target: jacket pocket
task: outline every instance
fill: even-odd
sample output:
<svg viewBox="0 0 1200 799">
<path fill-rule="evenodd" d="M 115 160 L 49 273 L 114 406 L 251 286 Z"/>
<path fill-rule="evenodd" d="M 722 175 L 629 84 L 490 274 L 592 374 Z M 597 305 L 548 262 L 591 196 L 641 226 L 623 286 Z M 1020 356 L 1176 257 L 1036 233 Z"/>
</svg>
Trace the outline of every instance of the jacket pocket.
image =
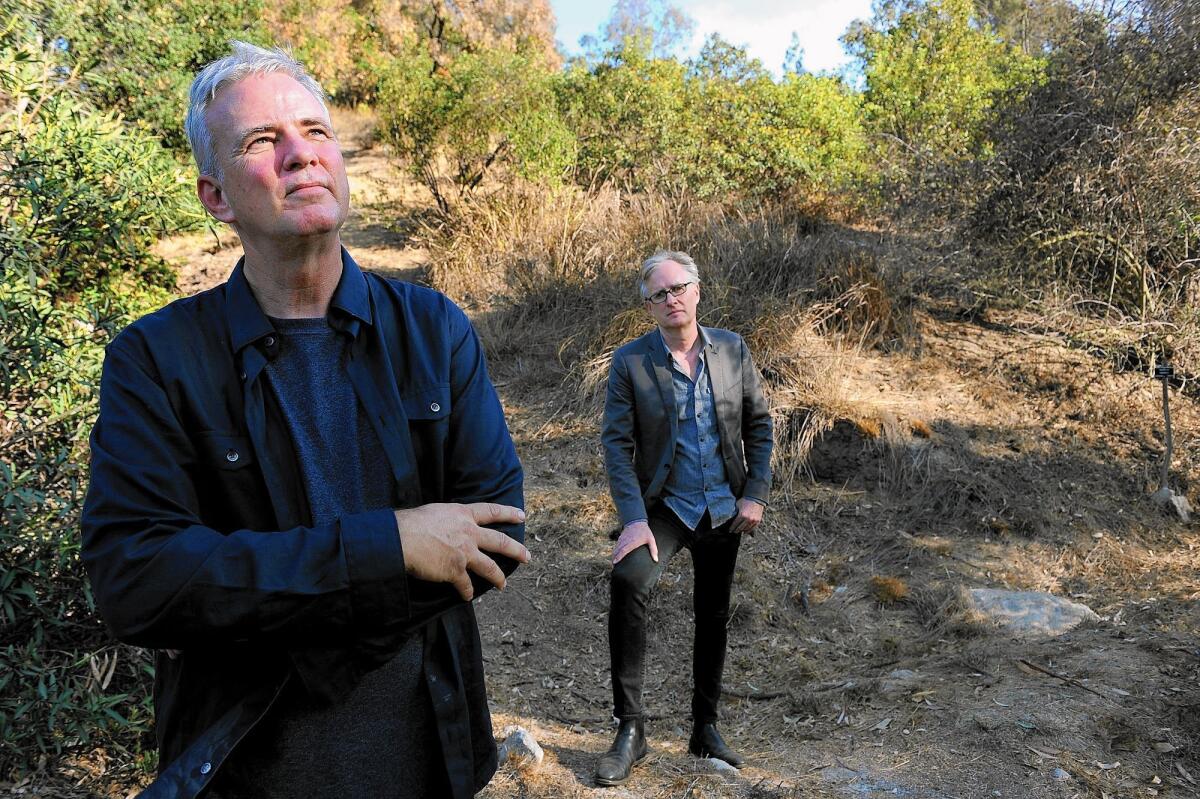
<svg viewBox="0 0 1200 799">
<path fill-rule="evenodd" d="M 255 462 L 254 454 L 248 437 L 214 432 L 199 433 L 197 445 L 201 459 L 206 465 L 225 471 L 236 471 L 244 469 Z"/>
<path fill-rule="evenodd" d="M 451 409 L 450 396 L 450 388 L 448 384 L 439 384 L 434 386 L 413 390 L 402 391 L 402 401 L 405 413 L 410 422 L 419 421 L 438 421 L 448 418 Z"/>
</svg>

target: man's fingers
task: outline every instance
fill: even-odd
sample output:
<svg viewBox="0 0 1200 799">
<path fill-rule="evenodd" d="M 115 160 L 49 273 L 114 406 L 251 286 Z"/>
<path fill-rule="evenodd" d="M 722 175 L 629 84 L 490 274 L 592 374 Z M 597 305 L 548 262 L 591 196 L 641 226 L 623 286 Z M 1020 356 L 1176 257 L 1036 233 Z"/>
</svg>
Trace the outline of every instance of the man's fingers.
<svg viewBox="0 0 1200 799">
<path fill-rule="evenodd" d="M 465 601 L 470 601 L 473 597 L 474 588 L 468 572 L 464 571 L 457 576 L 453 578 L 450 582 Z"/>
<path fill-rule="evenodd" d="M 526 564 L 530 559 L 530 554 L 527 548 L 518 542 L 501 532 L 487 528 L 480 528 L 476 537 L 476 546 L 480 550 L 503 555 Z"/>
<path fill-rule="evenodd" d="M 504 573 L 494 560 L 479 551 L 469 562 L 468 567 L 471 571 L 490 582 L 499 589 L 503 590 L 506 584 L 506 579 Z"/>
<path fill-rule="evenodd" d="M 515 507 L 493 503 L 473 503 L 466 506 L 472 515 L 476 524 L 481 526 L 489 524 L 505 523 L 514 524 L 524 522 L 526 517 L 524 511 Z"/>
</svg>

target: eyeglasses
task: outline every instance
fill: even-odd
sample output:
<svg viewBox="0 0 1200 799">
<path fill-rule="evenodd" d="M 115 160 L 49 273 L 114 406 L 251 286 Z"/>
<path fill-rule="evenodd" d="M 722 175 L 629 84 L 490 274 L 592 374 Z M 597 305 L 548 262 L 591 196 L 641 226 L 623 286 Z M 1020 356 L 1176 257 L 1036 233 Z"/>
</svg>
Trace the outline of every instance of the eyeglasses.
<svg viewBox="0 0 1200 799">
<path fill-rule="evenodd" d="M 679 297 L 687 290 L 689 286 L 693 285 L 697 281 L 689 281 L 683 283 L 677 284 L 651 294 L 647 299 L 654 304 L 661 304 L 667 301 L 668 294 Z"/>
</svg>

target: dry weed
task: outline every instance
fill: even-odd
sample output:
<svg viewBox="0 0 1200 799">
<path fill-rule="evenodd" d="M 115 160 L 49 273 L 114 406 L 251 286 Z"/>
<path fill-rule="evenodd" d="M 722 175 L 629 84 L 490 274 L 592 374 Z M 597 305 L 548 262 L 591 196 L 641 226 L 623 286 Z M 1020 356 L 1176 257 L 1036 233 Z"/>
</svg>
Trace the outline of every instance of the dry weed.
<svg viewBox="0 0 1200 799">
<path fill-rule="evenodd" d="M 876 235 L 819 222 L 792 207 L 767 205 L 739 208 L 652 193 L 629 195 L 610 188 L 588 192 L 573 188 L 553 190 L 521 183 L 464 202 L 450 219 L 424 229 L 423 237 L 432 255 L 431 280 L 436 287 L 486 313 L 477 314 L 477 325 L 493 358 L 529 350 L 556 353 L 570 385 L 576 388 L 575 411 L 591 413 L 600 402 L 613 350 L 651 328 L 637 296 L 637 265 L 657 249 L 686 249 L 701 266 L 703 283 L 702 324 L 735 330 L 745 335 L 766 381 L 777 426 L 776 463 L 785 484 L 804 473 L 804 460 L 814 441 L 840 417 L 899 441 L 884 428 L 899 424 L 862 400 L 868 392 L 849 390 L 857 356 L 870 347 L 894 348 L 915 339 L 908 289 L 896 256 Z"/>
<path fill-rule="evenodd" d="M 904 601 L 910 596 L 910 590 L 908 584 L 900 578 L 880 575 L 871 576 L 872 592 L 876 600 L 883 605 L 893 605 Z"/>
</svg>

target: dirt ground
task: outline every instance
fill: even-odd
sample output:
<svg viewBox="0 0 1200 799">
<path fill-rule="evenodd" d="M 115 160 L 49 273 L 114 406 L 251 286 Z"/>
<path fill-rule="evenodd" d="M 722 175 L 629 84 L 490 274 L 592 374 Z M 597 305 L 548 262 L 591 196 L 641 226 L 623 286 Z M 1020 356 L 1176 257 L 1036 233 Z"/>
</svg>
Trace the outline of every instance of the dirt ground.
<svg viewBox="0 0 1200 799">
<path fill-rule="evenodd" d="M 525 469 L 531 563 L 478 604 L 496 733 L 518 724 L 533 733 L 547 756 L 536 770 L 503 765 L 484 797 L 906 797 L 932 799 L 1194 796 L 1200 794 L 1200 579 L 1200 530 L 1162 514 L 1150 501 L 1163 446 L 1160 386 L 1142 375 L 1121 373 L 1037 329 L 1036 320 L 995 312 L 968 321 L 932 302 L 919 314 L 921 347 L 906 353 L 856 355 L 853 392 L 883 420 L 907 419 L 913 434 L 874 437 L 869 426 L 840 424 L 814 454 L 816 476 L 780 486 L 759 534 L 744 541 L 736 575 L 721 727 L 751 763 L 739 772 L 721 772 L 688 754 L 692 585 L 687 553 L 673 561 L 652 602 L 646 687 L 652 754 L 621 788 L 594 788 L 591 773 L 613 734 L 606 628 L 610 539 L 616 521 L 604 477 L 596 413 L 573 410 L 557 360 L 539 355 L 491 365 Z M 429 255 L 409 245 L 410 215 L 425 199 L 365 138 L 365 121 L 341 120 L 356 207 L 345 239 L 362 264 L 419 282 Z M 1048 591 L 1089 605 L 1101 618 L 1056 639 L 1018 640 L 972 616 L 961 604 L 961 590 L 973 586 Z M 234 236 L 173 239 L 163 251 L 189 263 L 180 284 L 189 291 L 223 280 L 238 253 Z M 1200 461 L 1196 402 L 1175 391 L 1173 484 L 1195 500 Z M 87 775 L 74 795 L 60 783 L 8 786 L 8 795 L 83 796 Z"/>
</svg>

